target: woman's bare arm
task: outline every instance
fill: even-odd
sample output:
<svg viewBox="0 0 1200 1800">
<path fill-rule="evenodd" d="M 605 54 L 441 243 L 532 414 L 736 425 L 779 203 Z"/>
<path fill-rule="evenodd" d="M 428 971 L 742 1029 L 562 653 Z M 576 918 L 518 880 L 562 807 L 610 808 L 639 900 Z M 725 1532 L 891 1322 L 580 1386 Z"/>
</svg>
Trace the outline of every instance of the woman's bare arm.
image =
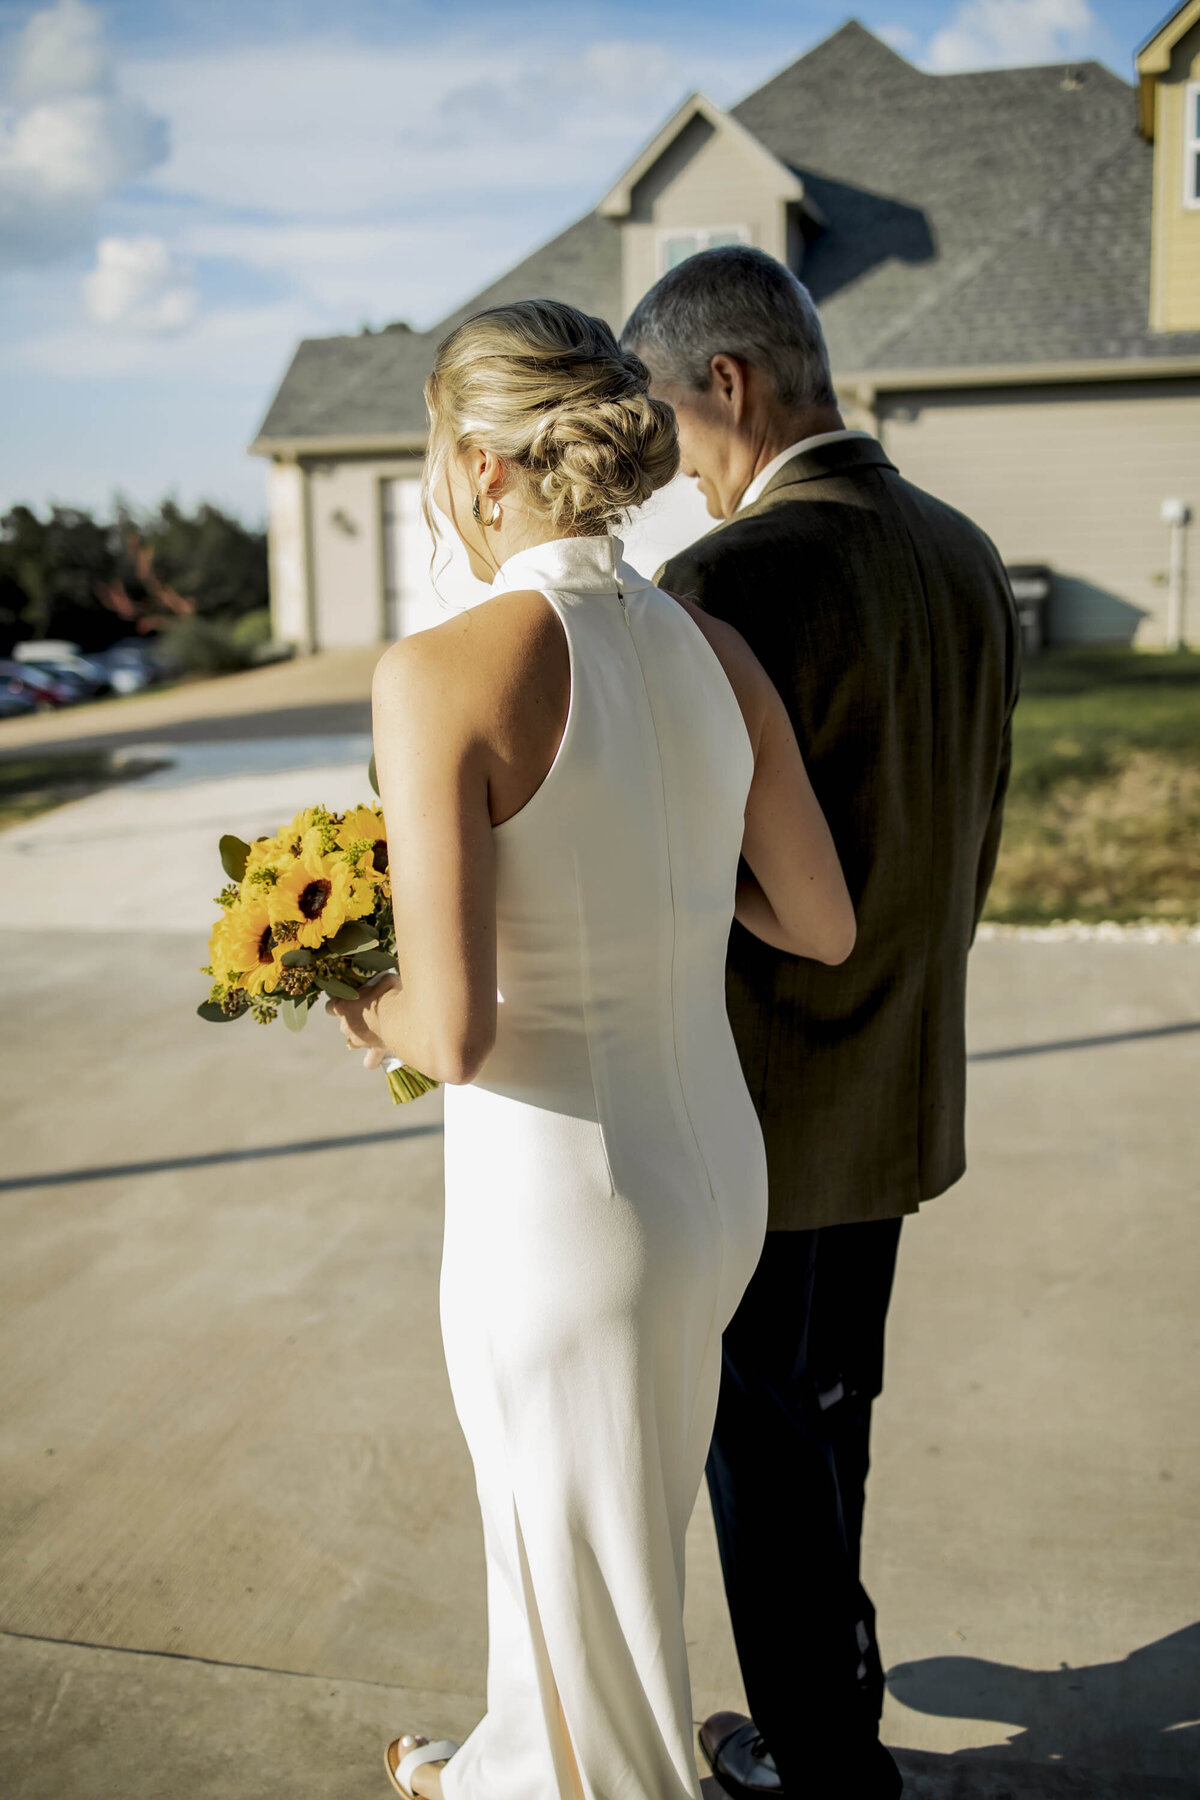
<svg viewBox="0 0 1200 1800">
<path fill-rule="evenodd" d="M 365 1000 L 333 1002 L 351 1042 L 373 1049 L 384 1048 L 438 1081 L 465 1084 L 478 1072 L 494 1043 L 496 1027 L 496 921 L 494 855 L 489 807 L 488 756 L 465 637 L 466 621 L 399 641 L 382 656 L 373 682 L 373 723 L 377 774 L 386 825 L 399 974 L 374 986 Z"/>
<path fill-rule="evenodd" d="M 813 791 L 787 712 L 775 687 L 768 680 L 756 749 L 755 770 L 747 803 L 743 856 L 752 874 L 739 879 L 735 916 L 744 927 L 777 949 L 836 965 L 845 961 L 855 945 L 856 927 L 853 908 L 827 822 Z"/>
</svg>

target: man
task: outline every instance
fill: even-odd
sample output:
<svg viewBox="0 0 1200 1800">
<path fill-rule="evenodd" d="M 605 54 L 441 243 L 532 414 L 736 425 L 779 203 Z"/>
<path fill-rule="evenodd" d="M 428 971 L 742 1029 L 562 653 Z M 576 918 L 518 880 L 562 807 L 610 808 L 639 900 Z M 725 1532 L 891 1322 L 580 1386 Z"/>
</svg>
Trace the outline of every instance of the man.
<svg viewBox="0 0 1200 1800">
<path fill-rule="evenodd" d="M 858 1576 L 871 1407 L 882 1386 L 884 1328 L 902 1220 L 964 1173 L 965 965 L 997 856 L 1018 678 L 1019 631 L 1005 573 L 993 544 L 966 518 L 904 481 L 873 436 L 843 427 L 819 321 L 807 291 L 779 261 L 746 247 L 699 253 L 667 274 L 638 305 L 622 333 L 678 416 L 682 471 L 694 477 L 720 525 L 666 565 L 658 580 L 736 626 L 760 657 L 786 702 L 857 907 L 858 945 L 847 963 L 831 970 L 775 951 L 733 925 L 727 987 L 730 1016 L 767 1142 L 771 1219 L 761 1263 L 725 1336 L 721 1399 L 707 1473 L 735 1639 L 753 1720 L 723 1712 L 704 1722 L 700 1745 L 730 1794 L 800 1800 L 880 1800 L 901 1792 L 900 1772 L 877 1738 L 884 1684 L 871 1604 Z"/>
</svg>

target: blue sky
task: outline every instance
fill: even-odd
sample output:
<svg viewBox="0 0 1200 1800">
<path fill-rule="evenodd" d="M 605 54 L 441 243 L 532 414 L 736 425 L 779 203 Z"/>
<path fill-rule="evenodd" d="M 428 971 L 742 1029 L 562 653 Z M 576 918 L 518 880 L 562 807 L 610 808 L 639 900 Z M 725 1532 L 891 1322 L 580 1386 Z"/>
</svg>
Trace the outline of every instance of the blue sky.
<svg viewBox="0 0 1200 1800">
<path fill-rule="evenodd" d="M 186 503 L 209 497 L 254 520 L 264 515 L 264 466 L 244 453 L 297 340 L 402 318 L 425 327 L 587 208 L 690 88 L 728 106 L 852 16 L 841 0 L 799 5 L 777 0 L 595 0 L 595 4 L 411 4 L 402 0 L 84 0 L 0 0 L 0 512 L 18 500 L 106 506 L 117 490 L 141 505 L 173 492 Z M 916 64 L 937 71 L 1096 57 L 1130 80 L 1132 53 L 1159 15 L 1123 0 L 862 0 L 852 13 Z"/>
</svg>

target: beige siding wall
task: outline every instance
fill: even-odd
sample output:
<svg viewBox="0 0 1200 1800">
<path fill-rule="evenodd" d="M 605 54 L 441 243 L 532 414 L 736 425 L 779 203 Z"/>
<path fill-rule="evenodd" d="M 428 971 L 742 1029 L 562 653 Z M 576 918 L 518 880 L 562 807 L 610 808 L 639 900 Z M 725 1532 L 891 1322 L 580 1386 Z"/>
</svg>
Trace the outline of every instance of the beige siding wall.
<svg viewBox="0 0 1200 1800">
<path fill-rule="evenodd" d="M 385 634 L 379 502 L 380 465 L 365 459 L 314 462 L 308 467 L 317 645 L 323 647 L 369 644 L 382 640 Z"/>
<path fill-rule="evenodd" d="M 786 261 L 787 252 L 786 208 L 757 156 L 730 132 L 720 130 L 696 116 L 633 190 L 630 216 L 622 225 L 624 316 L 659 277 L 658 250 L 659 232 L 669 229 L 745 227 L 751 243 Z"/>
<path fill-rule="evenodd" d="M 1149 645 L 1163 643 L 1169 542 L 1159 511 L 1164 498 L 1179 496 L 1191 505 L 1189 636 L 1200 644 L 1200 533 L 1194 519 L 1200 508 L 1200 385 L 1200 381 L 1103 384 L 952 393 L 914 392 L 880 397 L 880 436 L 903 476 L 967 513 L 993 538 L 1006 562 L 1048 563 L 1056 573 L 1053 634 L 1062 641 L 1133 641 Z"/>
<path fill-rule="evenodd" d="M 1185 206 L 1185 107 L 1189 84 L 1200 81 L 1200 22 L 1182 38 L 1173 53 L 1170 72 L 1158 79 L 1156 95 L 1152 248 L 1151 326 L 1160 330 L 1200 330 L 1200 207 Z"/>
<path fill-rule="evenodd" d="M 303 472 L 296 464 L 272 461 L 268 468 L 268 549 L 270 605 L 273 636 L 280 642 L 293 644 L 303 649 L 310 649 L 307 589 Z"/>
<path fill-rule="evenodd" d="M 471 577 L 460 545 L 441 545 L 431 574 L 431 542 L 419 510 L 420 458 L 382 455 L 311 461 L 304 468 L 308 497 L 315 648 L 376 643 L 442 622 L 456 608 L 474 603 L 484 591 Z M 277 576 L 272 559 L 273 613 L 277 610 L 274 588 Z M 272 542 L 277 534 L 276 511 L 272 504 Z"/>
</svg>

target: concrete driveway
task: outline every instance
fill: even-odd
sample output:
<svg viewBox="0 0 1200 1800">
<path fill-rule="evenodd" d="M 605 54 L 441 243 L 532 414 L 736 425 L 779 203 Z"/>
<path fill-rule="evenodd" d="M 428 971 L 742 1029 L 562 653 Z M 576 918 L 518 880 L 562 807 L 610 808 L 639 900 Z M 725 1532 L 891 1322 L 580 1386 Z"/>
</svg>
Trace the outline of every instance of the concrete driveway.
<svg viewBox="0 0 1200 1800">
<path fill-rule="evenodd" d="M 319 1015 L 303 1035 L 195 1020 L 220 830 L 271 828 L 303 799 L 365 797 L 362 737 L 289 746 L 284 738 L 187 751 L 173 770 L 62 809 L 0 837 L 0 931 L 6 975 L 1 1353 L 6 1374 L 0 1438 L 0 1684 L 6 1797 L 93 1800 L 310 1800 L 389 1793 L 379 1762 L 384 1738 L 412 1724 L 461 1736 L 480 1713 L 485 1665 L 482 1560 L 471 1472 L 450 1403 L 437 1332 L 441 1144 L 439 1096 L 396 1110 Z M 911 1795 L 1118 1800 L 1200 1794 L 1200 1607 L 1195 1574 L 1197 1097 L 1200 1092 L 1200 950 L 1191 944 L 999 942 L 976 949 L 972 993 L 971 1175 L 904 1230 L 865 1551 L 892 1680 L 884 1736 L 902 1750 Z M 691 1532 L 688 1611 L 696 1715 L 741 1698 L 704 1499 Z"/>
</svg>

